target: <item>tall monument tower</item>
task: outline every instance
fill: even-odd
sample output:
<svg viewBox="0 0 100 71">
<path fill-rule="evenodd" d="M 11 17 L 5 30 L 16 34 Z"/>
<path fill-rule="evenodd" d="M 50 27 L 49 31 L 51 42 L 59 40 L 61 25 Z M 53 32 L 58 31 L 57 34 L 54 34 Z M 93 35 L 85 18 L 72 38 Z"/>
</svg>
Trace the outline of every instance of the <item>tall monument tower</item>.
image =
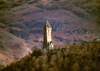
<svg viewBox="0 0 100 71">
<path fill-rule="evenodd" d="M 52 42 L 52 38 L 51 34 L 52 28 L 48 21 L 47 21 L 45 25 L 44 24 L 43 33 L 43 40 L 44 40 L 43 44 L 43 48 L 49 49 L 53 49 L 54 46 Z"/>
</svg>

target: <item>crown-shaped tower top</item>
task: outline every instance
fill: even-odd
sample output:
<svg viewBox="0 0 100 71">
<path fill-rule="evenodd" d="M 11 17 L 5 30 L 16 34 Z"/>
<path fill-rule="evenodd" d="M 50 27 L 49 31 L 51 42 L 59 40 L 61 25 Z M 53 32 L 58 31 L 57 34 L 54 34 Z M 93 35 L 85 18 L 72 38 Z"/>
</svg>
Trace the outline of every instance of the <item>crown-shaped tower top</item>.
<svg viewBox="0 0 100 71">
<path fill-rule="evenodd" d="M 49 28 L 51 28 L 51 26 L 47 20 L 46 23 L 44 27 Z"/>
</svg>

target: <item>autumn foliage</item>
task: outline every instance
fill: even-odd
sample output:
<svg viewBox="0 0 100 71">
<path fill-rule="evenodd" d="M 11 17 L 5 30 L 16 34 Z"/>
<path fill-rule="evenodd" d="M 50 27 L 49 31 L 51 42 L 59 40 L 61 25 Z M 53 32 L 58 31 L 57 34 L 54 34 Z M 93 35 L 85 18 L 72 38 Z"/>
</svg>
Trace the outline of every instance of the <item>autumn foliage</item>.
<svg viewBox="0 0 100 71">
<path fill-rule="evenodd" d="M 20 61 L 14 62 L 9 65 L 6 65 L 8 66 L 2 68 L 1 71 L 100 71 L 100 43 L 98 42 L 88 42 L 90 43 L 80 44 L 71 44 L 58 48 L 53 49 L 53 50 L 40 49 L 36 49 L 33 51 L 34 52 L 30 54 L 21 59 Z"/>
</svg>

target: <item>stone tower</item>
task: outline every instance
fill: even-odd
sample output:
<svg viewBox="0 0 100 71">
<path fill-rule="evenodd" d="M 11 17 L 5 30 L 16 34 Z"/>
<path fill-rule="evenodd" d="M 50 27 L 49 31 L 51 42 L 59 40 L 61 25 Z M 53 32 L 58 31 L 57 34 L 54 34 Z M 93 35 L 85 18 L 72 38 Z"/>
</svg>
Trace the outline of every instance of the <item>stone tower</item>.
<svg viewBox="0 0 100 71">
<path fill-rule="evenodd" d="M 53 49 L 54 46 L 52 42 L 52 38 L 51 34 L 52 28 L 48 21 L 47 21 L 45 25 L 44 24 L 43 33 L 43 40 L 44 40 L 43 44 L 43 48 L 49 49 Z"/>
</svg>

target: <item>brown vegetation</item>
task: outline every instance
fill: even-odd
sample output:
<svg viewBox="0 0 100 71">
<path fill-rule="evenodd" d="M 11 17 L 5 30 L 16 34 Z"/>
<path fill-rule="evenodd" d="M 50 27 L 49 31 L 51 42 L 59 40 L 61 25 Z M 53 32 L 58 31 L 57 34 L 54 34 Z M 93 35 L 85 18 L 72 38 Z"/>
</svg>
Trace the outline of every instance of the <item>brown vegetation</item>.
<svg viewBox="0 0 100 71">
<path fill-rule="evenodd" d="M 21 59 L 20 61 L 14 62 L 9 65 L 6 65 L 8 66 L 2 68 L 1 71 L 99 71 L 100 69 L 100 43 L 98 42 L 88 42 L 90 43 L 80 44 L 75 44 L 75 43 L 71 45 L 69 45 L 69 49 L 67 46 L 65 46 L 62 48 L 56 48 L 52 50 L 40 49 L 35 49 L 32 54 L 30 54 Z"/>
</svg>

